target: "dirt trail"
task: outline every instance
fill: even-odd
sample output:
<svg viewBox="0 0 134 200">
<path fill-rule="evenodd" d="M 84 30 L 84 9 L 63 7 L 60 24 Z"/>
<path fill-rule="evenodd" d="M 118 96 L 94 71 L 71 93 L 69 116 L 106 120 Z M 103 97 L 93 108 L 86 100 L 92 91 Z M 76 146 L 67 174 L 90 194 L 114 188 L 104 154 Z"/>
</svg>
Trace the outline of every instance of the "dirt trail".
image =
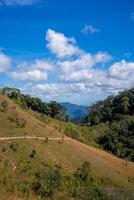
<svg viewBox="0 0 134 200">
<path fill-rule="evenodd" d="M 71 140 L 71 138 L 65 137 L 64 138 L 60 137 L 47 137 L 49 138 L 45 137 L 31 136 L 15 136 L 11 137 L 0 137 L 0 141 L 11 140 L 27 139 L 31 139 L 44 140 L 47 138 L 49 140 Z"/>
</svg>

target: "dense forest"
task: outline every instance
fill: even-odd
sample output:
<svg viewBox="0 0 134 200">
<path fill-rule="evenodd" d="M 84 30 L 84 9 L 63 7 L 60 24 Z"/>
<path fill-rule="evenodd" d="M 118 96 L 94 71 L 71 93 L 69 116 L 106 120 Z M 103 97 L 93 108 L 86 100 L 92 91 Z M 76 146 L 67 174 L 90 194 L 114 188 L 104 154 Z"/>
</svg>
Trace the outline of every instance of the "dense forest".
<svg viewBox="0 0 134 200">
<path fill-rule="evenodd" d="M 100 101 L 95 104 L 91 106 L 89 115 L 88 116 L 87 115 L 85 120 L 90 126 L 99 128 L 100 124 L 104 124 L 100 128 L 105 127 L 104 130 L 101 130 L 102 134 L 97 138 L 97 142 L 105 149 L 120 157 L 124 158 L 128 158 L 129 160 L 134 161 L 134 88 L 133 88 L 119 93 L 117 96 L 110 96 L 106 99 L 102 101 Z"/>
</svg>

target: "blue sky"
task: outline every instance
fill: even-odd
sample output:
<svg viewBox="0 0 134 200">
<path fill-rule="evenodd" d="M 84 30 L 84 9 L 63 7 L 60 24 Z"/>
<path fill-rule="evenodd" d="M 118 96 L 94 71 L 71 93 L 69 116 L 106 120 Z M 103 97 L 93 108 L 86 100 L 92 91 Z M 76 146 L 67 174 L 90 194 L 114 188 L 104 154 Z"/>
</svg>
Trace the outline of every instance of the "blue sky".
<svg viewBox="0 0 134 200">
<path fill-rule="evenodd" d="M 134 86 L 134 0 L 96 0 L 92 1 L 88 0 L 70 0 L 66 1 L 62 0 L 1 0 L 0 5 L 0 87 L 9 86 L 20 88 L 23 92 L 39 96 L 45 101 L 56 100 L 60 102 L 64 101 L 68 101 L 79 104 L 89 104 L 97 100 L 102 99 L 111 94 L 116 94 L 124 89 L 130 88 Z"/>
</svg>

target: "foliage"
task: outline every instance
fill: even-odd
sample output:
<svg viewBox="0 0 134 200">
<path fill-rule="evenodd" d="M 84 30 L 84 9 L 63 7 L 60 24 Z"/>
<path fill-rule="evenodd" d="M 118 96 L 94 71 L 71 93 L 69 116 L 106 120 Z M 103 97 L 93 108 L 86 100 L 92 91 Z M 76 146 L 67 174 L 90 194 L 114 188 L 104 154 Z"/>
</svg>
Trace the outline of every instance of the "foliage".
<svg viewBox="0 0 134 200">
<path fill-rule="evenodd" d="M 18 147 L 18 143 L 14 142 L 13 141 L 10 145 L 10 150 L 11 148 L 13 152 L 17 152 Z"/>
<path fill-rule="evenodd" d="M 54 101 L 51 101 L 48 105 L 51 109 L 51 111 L 50 116 L 54 118 L 57 117 L 58 119 L 62 118 L 60 117 L 65 115 L 64 110 L 64 109 L 61 105 Z"/>
<path fill-rule="evenodd" d="M 66 135 L 74 139 L 80 140 L 79 136 L 80 137 L 78 130 L 72 125 L 70 123 L 66 128 L 64 132 L 65 134 Z"/>
<path fill-rule="evenodd" d="M 107 199 L 106 195 L 104 194 L 100 188 L 95 183 L 93 179 L 93 177 L 91 173 L 91 168 L 89 163 L 88 162 L 84 162 L 81 167 L 77 169 L 75 173 L 70 177 L 66 177 L 66 179 L 65 184 L 69 185 L 69 188 L 67 188 L 68 194 L 69 195 L 75 199 L 84 200 L 93 200 L 91 199 L 102 200 Z"/>
<path fill-rule="evenodd" d="M 113 122 L 110 126 L 110 128 L 108 132 L 105 132 L 105 134 L 99 137 L 98 139 L 99 145 L 100 143 L 103 147 L 105 149 L 112 152 L 113 153 L 118 156 L 123 158 L 127 158 L 132 161 L 134 161 L 134 117 L 126 116 L 126 117 L 118 122 Z"/>
<path fill-rule="evenodd" d="M 50 165 L 47 170 L 43 171 L 40 172 L 35 175 L 35 178 L 32 186 L 32 190 L 42 198 L 42 199 L 50 197 L 53 199 L 53 197 L 58 196 L 58 192 L 62 192 L 63 196 L 67 195 L 70 199 L 72 198 L 82 200 L 90 200 L 94 199 L 103 200 L 107 199 L 105 194 L 94 182 L 92 178 L 90 165 L 88 162 L 84 162 L 82 166 L 76 170 L 76 172 L 71 176 L 64 176 L 61 174 L 61 170 L 59 166 L 50 167 Z"/>
<path fill-rule="evenodd" d="M 6 88 L 1 89 L 1 93 L 11 98 L 12 99 L 24 109 L 28 109 L 29 108 L 40 113 L 44 115 L 50 116 L 54 118 L 57 118 L 62 120 L 66 120 L 66 117 L 64 109 L 60 104 L 54 101 L 53 101 L 49 103 L 48 104 L 43 102 L 40 98 L 29 96 L 31 95 L 27 95 L 21 94 L 20 90 L 18 89 L 6 87 Z"/>
<path fill-rule="evenodd" d="M 121 119 L 123 119 L 124 115 L 134 115 L 134 88 L 131 88 L 133 89 L 122 91 L 124 92 L 119 93 L 119 95 L 115 96 L 110 96 L 106 99 L 102 101 L 97 102 L 97 103 L 91 106 L 89 115 L 86 118 L 86 122 L 90 123 L 92 125 L 96 125 L 103 122 L 108 122 L 110 123 L 114 121 L 118 121 Z"/>
<path fill-rule="evenodd" d="M 36 150 L 34 149 L 33 149 L 29 156 L 32 158 L 34 158 L 36 154 Z"/>
<path fill-rule="evenodd" d="M 96 138 L 96 142 L 98 143 L 105 149 L 122 158 L 126 158 L 132 161 L 134 161 L 134 88 L 131 88 L 133 89 L 123 91 L 118 95 L 114 97 L 110 96 L 106 99 L 104 101 L 100 101 L 93 105 L 91 107 L 89 115 L 86 118 L 86 122 L 91 125 L 95 130 L 97 126 L 98 132 L 103 132 L 103 134 L 99 134 Z M 100 130 L 99 127 L 101 123 L 104 123 L 107 128 L 104 129 L 104 128 Z"/>
<path fill-rule="evenodd" d="M 32 188 L 35 193 L 39 195 L 43 198 L 44 197 L 52 197 L 56 190 L 58 190 L 58 189 L 60 185 L 61 174 L 59 166 L 54 166 L 56 167 L 48 167 L 48 169 L 46 170 L 44 170 L 35 174 L 35 179 L 33 183 Z"/>
</svg>

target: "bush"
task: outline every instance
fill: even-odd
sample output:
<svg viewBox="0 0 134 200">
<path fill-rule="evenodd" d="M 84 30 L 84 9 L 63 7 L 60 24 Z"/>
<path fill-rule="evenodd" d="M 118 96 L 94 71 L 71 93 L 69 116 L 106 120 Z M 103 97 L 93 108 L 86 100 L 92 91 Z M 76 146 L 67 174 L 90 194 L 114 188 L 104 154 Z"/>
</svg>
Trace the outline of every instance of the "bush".
<svg viewBox="0 0 134 200">
<path fill-rule="evenodd" d="M 92 176 L 91 171 L 90 163 L 88 162 L 84 162 L 82 166 L 76 170 L 76 171 L 73 176 L 69 177 L 69 176 L 65 178 L 65 183 L 67 192 L 69 196 L 75 199 L 82 200 L 94 200 L 92 199 L 99 200 L 103 200 L 107 199 L 106 195 L 103 192 L 98 185 L 96 185 L 94 181 Z"/>
<path fill-rule="evenodd" d="M 32 158 L 34 158 L 36 155 L 36 151 L 37 150 L 33 149 L 29 156 Z"/>
<path fill-rule="evenodd" d="M 72 125 L 68 125 L 65 130 L 64 132 L 65 134 L 66 135 L 74 139 L 75 139 L 79 140 L 80 139 L 79 136 L 78 130 L 75 129 L 75 127 L 74 129 Z"/>
<path fill-rule="evenodd" d="M 48 197 L 52 197 L 56 190 L 58 190 L 60 185 L 61 177 L 60 167 L 56 166 L 54 167 L 49 167 L 47 170 L 39 172 L 40 173 L 36 173 L 35 178 L 35 179 L 32 185 L 32 189 L 35 193 L 43 198 Z"/>
<path fill-rule="evenodd" d="M 10 145 L 10 149 L 12 149 L 12 151 L 16 152 L 18 148 L 18 144 L 14 142 L 15 143 L 11 143 Z"/>
</svg>

